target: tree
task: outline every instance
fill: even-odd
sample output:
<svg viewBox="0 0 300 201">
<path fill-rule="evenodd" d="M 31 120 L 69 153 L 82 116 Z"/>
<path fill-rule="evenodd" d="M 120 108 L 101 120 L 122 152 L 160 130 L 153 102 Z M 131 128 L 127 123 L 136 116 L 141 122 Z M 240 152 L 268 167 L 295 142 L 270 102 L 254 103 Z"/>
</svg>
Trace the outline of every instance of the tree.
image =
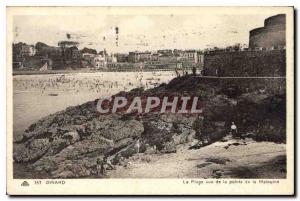
<svg viewBox="0 0 300 201">
<path fill-rule="evenodd" d="M 95 49 L 86 48 L 86 47 L 82 49 L 81 52 L 82 53 L 86 53 L 95 54 L 96 56 L 97 52 Z"/>
<path fill-rule="evenodd" d="M 66 60 L 65 56 L 65 52 L 66 48 L 73 47 L 73 46 L 77 47 L 79 44 L 78 42 L 72 41 L 60 41 L 59 40 L 58 45 L 62 50 L 62 55 L 64 65 L 66 62 L 65 60 Z"/>
</svg>

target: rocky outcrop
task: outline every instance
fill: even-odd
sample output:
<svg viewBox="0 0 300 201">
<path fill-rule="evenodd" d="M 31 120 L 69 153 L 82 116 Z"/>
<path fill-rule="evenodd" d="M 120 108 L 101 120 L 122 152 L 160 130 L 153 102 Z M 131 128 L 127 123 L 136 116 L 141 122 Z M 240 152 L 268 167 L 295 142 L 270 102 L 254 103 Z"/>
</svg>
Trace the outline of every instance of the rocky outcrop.
<svg viewBox="0 0 300 201">
<path fill-rule="evenodd" d="M 285 94 L 277 94 L 271 96 L 267 94 L 252 94 L 245 94 L 239 98 L 237 106 L 237 115 L 238 123 L 242 132 L 258 141 L 286 142 L 286 99 Z"/>
<path fill-rule="evenodd" d="M 145 91 L 141 89 L 136 89 L 129 92 L 121 92 L 117 94 L 129 97 L 140 96 L 172 96 L 176 95 L 193 96 L 198 96 L 204 107 L 202 114 L 195 115 L 189 114 L 176 114 L 168 113 L 162 114 L 155 112 L 140 115 L 132 114 L 110 114 L 100 115 L 96 109 L 96 100 L 74 107 L 70 107 L 63 111 L 48 116 L 31 125 L 24 133 L 22 139 L 14 143 L 14 162 L 19 163 L 30 163 L 29 167 L 36 172 L 43 172 L 50 178 L 96 177 L 96 159 L 105 156 L 109 157 L 115 165 L 125 158 L 129 158 L 138 152 L 153 153 L 172 153 L 177 151 L 178 145 L 188 143 L 194 148 L 199 148 L 219 140 L 228 134 L 231 122 L 236 122 L 240 133 L 258 140 L 266 140 L 280 142 L 285 142 L 285 95 L 276 91 L 260 90 L 261 83 L 256 89 L 255 84 L 251 83 L 251 89 L 247 90 L 231 83 L 227 85 L 215 79 L 211 80 L 197 77 L 187 76 L 172 80 L 169 84 L 163 84 L 158 87 Z M 138 142 L 140 146 L 136 147 Z"/>
</svg>

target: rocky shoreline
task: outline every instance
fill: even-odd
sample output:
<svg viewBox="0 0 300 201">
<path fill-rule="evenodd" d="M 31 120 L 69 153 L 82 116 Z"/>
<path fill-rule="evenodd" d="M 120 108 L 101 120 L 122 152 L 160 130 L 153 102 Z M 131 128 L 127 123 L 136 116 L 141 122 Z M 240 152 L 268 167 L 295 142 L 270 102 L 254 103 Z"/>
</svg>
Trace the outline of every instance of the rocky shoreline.
<svg viewBox="0 0 300 201">
<path fill-rule="evenodd" d="M 256 141 L 268 141 L 285 144 L 286 138 L 285 126 L 286 108 L 285 80 L 268 78 L 264 79 L 223 79 L 188 76 L 173 79 L 168 83 L 145 91 L 141 89 L 134 89 L 128 92 L 120 92 L 117 96 L 174 96 L 178 95 L 185 96 L 198 96 L 205 107 L 200 116 L 168 113 L 164 114 L 156 113 L 151 113 L 140 115 L 134 113 L 128 114 L 111 114 L 101 115 L 96 109 L 97 100 L 88 102 L 79 106 L 71 107 L 46 117 L 33 124 L 23 133 L 22 138 L 15 140 L 13 155 L 15 164 L 24 164 L 28 170 L 34 171 L 33 179 L 38 175 L 43 175 L 47 178 L 70 178 L 99 177 L 96 173 L 96 159 L 107 155 L 114 164 L 121 164 L 123 159 L 128 159 L 137 153 L 136 143 L 139 139 L 140 144 L 139 153 L 158 153 L 162 154 L 175 153 L 179 145 L 188 144 L 190 148 L 200 148 L 220 140 L 228 134 L 230 124 L 233 120 L 237 125 L 241 134 Z"/>
</svg>

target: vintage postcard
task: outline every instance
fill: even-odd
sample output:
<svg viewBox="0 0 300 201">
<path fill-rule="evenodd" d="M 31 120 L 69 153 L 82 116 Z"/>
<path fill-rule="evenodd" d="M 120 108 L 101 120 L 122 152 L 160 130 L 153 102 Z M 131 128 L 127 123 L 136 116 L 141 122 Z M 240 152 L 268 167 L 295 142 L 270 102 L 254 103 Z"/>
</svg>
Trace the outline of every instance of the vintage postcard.
<svg viewBox="0 0 300 201">
<path fill-rule="evenodd" d="M 7 7 L 7 194 L 12 195 L 294 195 L 294 7 Z"/>
</svg>

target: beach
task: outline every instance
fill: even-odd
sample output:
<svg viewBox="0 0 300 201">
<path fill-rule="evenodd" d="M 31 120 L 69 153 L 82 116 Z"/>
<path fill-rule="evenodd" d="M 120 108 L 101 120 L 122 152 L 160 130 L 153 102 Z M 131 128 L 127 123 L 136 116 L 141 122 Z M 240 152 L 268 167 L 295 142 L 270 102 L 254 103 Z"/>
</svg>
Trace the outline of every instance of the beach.
<svg viewBox="0 0 300 201">
<path fill-rule="evenodd" d="M 129 91 L 134 88 L 141 87 L 148 89 L 157 86 L 162 83 L 167 83 L 175 77 L 175 72 L 167 71 L 161 72 L 107 72 L 85 73 L 53 74 L 25 75 L 17 75 L 13 76 L 13 120 L 14 139 L 18 139 L 22 135 L 23 131 L 33 123 L 46 116 L 65 109 L 70 106 L 74 106 L 82 104 L 88 101 L 91 101 L 104 96 L 110 96 L 121 91 Z"/>
</svg>

